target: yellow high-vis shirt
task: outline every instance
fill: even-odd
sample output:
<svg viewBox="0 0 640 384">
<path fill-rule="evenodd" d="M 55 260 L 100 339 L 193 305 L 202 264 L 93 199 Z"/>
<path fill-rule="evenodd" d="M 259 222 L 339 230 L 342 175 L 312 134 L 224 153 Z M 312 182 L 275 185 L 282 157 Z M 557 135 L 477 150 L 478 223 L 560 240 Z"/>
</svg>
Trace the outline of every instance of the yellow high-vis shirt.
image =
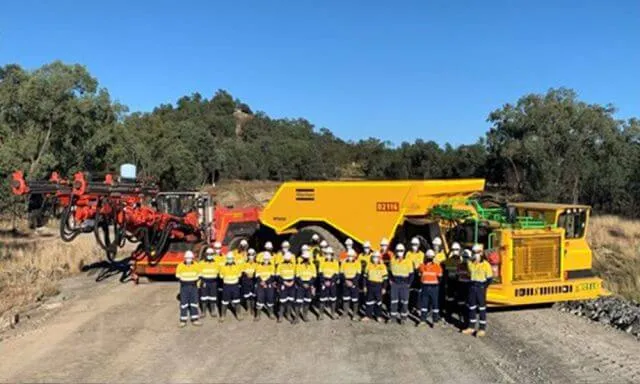
<svg viewBox="0 0 640 384">
<path fill-rule="evenodd" d="M 336 275 L 340 273 L 340 268 L 339 264 L 337 260 L 328 261 L 323 259 L 319 264 L 318 272 L 322 274 L 325 279 L 329 279 Z"/>
<path fill-rule="evenodd" d="M 386 265 L 382 263 L 374 264 L 376 263 L 370 263 L 367 267 L 366 272 L 368 281 L 377 283 L 381 283 L 387 279 L 388 273 Z"/>
<path fill-rule="evenodd" d="M 238 283 L 243 271 L 242 266 L 234 263 L 232 264 L 227 264 L 223 265 L 220 269 L 220 276 L 223 280 L 224 284 L 232 285 Z"/>
<path fill-rule="evenodd" d="M 350 280 L 356 277 L 360 273 L 362 269 L 362 265 L 360 261 L 356 260 L 352 261 L 345 260 L 340 266 L 340 272 L 345 278 Z"/>
<path fill-rule="evenodd" d="M 490 263 L 485 260 L 484 261 L 478 262 L 469 261 L 467 265 L 469 270 L 470 278 L 471 282 L 478 282 L 483 283 L 487 281 L 488 279 L 493 278 L 493 272 Z"/>
<path fill-rule="evenodd" d="M 295 270 L 295 276 L 303 282 L 307 282 L 317 277 L 317 272 L 316 267 L 313 263 L 309 262 L 301 262 L 296 265 Z"/>
<path fill-rule="evenodd" d="M 201 278 L 206 279 L 214 279 L 218 278 L 219 274 L 219 265 L 213 260 L 209 261 L 203 260 L 199 262 Z"/>
<path fill-rule="evenodd" d="M 188 265 L 183 262 L 177 265 L 175 276 L 182 282 L 195 282 L 199 280 L 200 276 L 200 267 L 198 263 L 192 263 Z"/>
<path fill-rule="evenodd" d="M 281 278 L 286 281 L 289 281 L 294 279 L 295 278 L 296 268 L 295 270 L 296 265 L 291 262 L 286 262 L 284 263 L 278 264 L 276 268 L 276 274 Z"/>
</svg>

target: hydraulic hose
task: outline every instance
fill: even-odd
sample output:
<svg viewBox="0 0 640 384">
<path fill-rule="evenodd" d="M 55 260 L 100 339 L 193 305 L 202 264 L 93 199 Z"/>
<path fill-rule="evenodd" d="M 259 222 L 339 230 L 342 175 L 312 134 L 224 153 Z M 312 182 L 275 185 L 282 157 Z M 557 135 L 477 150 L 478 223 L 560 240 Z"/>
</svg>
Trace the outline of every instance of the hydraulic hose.
<svg viewBox="0 0 640 384">
<path fill-rule="evenodd" d="M 68 204 L 65 208 L 62 213 L 60 220 L 60 236 L 63 241 L 68 242 L 72 241 L 82 232 L 81 229 L 75 228 L 70 228 L 69 223 L 69 218 L 71 217 L 72 209 L 74 205 L 74 199 L 72 195 Z"/>
</svg>

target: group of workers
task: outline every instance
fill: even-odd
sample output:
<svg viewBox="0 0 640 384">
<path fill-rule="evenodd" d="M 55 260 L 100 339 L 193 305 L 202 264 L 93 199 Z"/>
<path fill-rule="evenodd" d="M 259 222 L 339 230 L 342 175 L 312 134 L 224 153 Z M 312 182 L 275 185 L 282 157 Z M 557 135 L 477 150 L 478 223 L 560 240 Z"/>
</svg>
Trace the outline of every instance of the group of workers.
<svg viewBox="0 0 640 384">
<path fill-rule="evenodd" d="M 441 301 L 446 316 L 452 319 L 455 313 L 463 333 L 481 337 L 486 335 L 486 288 L 492 281 L 493 273 L 480 244 L 474 244 L 472 248 L 463 250 L 458 242 L 451 244 L 449 254 L 445 254 L 440 237 L 433 238 L 430 249 L 423 253 L 419 238 L 411 239 L 409 251 L 402 243 L 395 244 L 395 252 L 391 250 L 387 239 L 382 239 L 379 250 L 373 250 L 369 242 L 363 242 L 362 252 L 356 252 L 352 239 L 345 240 L 346 250 L 339 255 L 315 233 L 309 245 L 302 245 L 299 256 L 292 253 L 289 242 L 284 241 L 279 252 L 274 252 L 272 242 L 265 242 L 263 251 L 257 254 L 244 239 L 236 250 L 223 254 L 221 244 L 217 242 L 205 250 L 203 259 L 196 262 L 191 251 L 185 252 L 184 261 L 176 268 L 176 276 L 180 281 L 180 327 L 184 327 L 189 319 L 196 325 L 200 325 L 200 317 L 209 314 L 223 322 L 230 306 L 238 320 L 243 320 L 243 309 L 250 311 L 257 322 L 264 311 L 269 318 L 276 316 L 278 323 L 286 319 L 294 323 L 309 320 L 309 311 L 314 308 L 318 319 L 323 319 L 326 311 L 332 319 L 349 314 L 352 320 L 383 322 L 383 301 L 388 315 L 387 321 L 396 321 L 401 324 L 407 320 L 410 306 L 419 312 L 419 326 L 439 323 L 441 316 Z M 341 297 L 341 313 L 336 307 Z M 359 317 L 363 305 L 364 315 Z"/>
</svg>

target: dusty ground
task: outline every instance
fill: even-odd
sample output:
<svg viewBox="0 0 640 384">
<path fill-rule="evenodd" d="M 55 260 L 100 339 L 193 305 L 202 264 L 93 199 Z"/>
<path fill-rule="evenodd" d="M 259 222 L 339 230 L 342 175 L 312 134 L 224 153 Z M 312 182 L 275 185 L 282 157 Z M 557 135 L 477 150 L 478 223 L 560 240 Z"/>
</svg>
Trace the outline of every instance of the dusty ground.
<svg viewBox="0 0 640 384">
<path fill-rule="evenodd" d="M 640 381 L 640 343 L 628 335 L 549 308 L 495 312 L 489 314 L 490 334 L 486 339 L 477 339 L 457 333 L 452 327 L 424 328 L 418 329 L 412 326 L 355 323 L 345 320 L 314 322 L 294 326 L 265 319 L 259 323 L 230 320 L 222 325 L 208 317 L 202 327 L 177 328 L 177 284 L 170 282 L 157 282 L 137 286 L 120 283 L 117 275 L 97 283 L 95 270 L 93 276 L 83 275 L 63 281 L 60 295 L 50 300 L 11 330 L 0 335 L 0 382 L 339 382 L 419 382 L 423 383 L 508 382 L 556 382 L 631 383 Z"/>
</svg>

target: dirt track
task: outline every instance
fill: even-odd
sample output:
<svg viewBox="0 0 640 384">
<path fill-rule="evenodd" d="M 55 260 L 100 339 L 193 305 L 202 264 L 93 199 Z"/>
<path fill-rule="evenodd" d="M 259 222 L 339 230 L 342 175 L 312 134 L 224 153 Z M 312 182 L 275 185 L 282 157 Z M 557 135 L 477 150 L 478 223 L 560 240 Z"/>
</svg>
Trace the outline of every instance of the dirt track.
<svg viewBox="0 0 640 384">
<path fill-rule="evenodd" d="M 16 328 L 0 335 L 0 382 L 353 382 L 419 382 L 424 383 L 507 382 L 580 382 L 607 383 L 640 382 L 640 343 L 627 335 L 550 308 L 489 313 L 490 333 L 486 339 L 477 339 L 459 334 L 452 327 L 418 328 L 411 326 L 354 323 L 344 320 L 313 322 L 294 326 L 264 319 L 259 323 L 231 319 L 222 325 L 208 317 L 202 327 L 177 328 L 177 284 L 166 282 L 141 285 L 121 284 L 115 277 L 97 284 L 92 277 L 84 275 L 64 282 L 63 293 L 69 300 L 49 303 Z"/>
</svg>

